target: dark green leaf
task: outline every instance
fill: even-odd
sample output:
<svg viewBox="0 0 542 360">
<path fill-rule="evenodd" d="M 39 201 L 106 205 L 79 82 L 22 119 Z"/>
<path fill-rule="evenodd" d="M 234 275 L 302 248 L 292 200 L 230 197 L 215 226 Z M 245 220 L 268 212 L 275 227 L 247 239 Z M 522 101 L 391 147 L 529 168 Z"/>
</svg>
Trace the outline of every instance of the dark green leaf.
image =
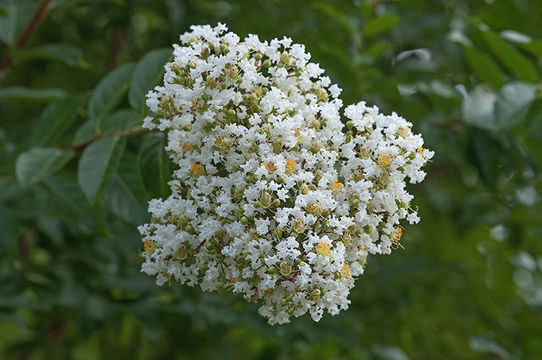
<svg viewBox="0 0 542 360">
<path fill-rule="evenodd" d="M 511 127 L 523 121 L 529 108 L 530 104 L 535 99 L 535 86 L 529 83 L 513 82 L 504 86 L 498 95 L 495 105 L 495 125 L 496 129 L 502 129 Z"/>
<path fill-rule="evenodd" d="M 89 201 L 93 202 L 102 191 L 109 181 L 113 173 L 116 169 L 122 156 L 126 142 L 125 137 L 116 136 L 101 139 L 88 146 L 83 153 L 78 165 L 78 182 L 83 192 Z"/>
<path fill-rule="evenodd" d="M 542 131 L 542 99 L 537 98 L 531 103 L 524 121 L 522 134 L 524 135 L 532 133 Z"/>
<path fill-rule="evenodd" d="M 471 131 L 468 146 L 468 160 L 476 167 L 483 182 L 490 188 L 495 188 L 496 186 L 499 170 L 504 160 L 501 155 L 502 153 L 502 148 L 499 142 L 485 132 L 479 131 Z"/>
<path fill-rule="evenodd" d="M 65 91 L 61 89 L 55 88 L 33 89 L 28 88 L 19 86 L 0 88 L 0 99 L 13 100 L 19 100 L 42 101 L 50 101 L 59 99 L 65 97 L 66 95 Z"/>
<path fill-rule="evenodd" d="M 464 46 L 463 50 L 473 70 L 479 78 L 480 80 L 491 84 L 498 88 L 500 88 L 505 82 L 504 76 L 499 67 L 492 58 L 481 51 L 473 47 Z"/>
<path fill-rule="evenodd" d="M 159 49 L 150 52 L 141 59 L 135 68 L 129 93 L 129 102 L 132 108 L 139 112 L 142 110 L 145 104 L 145 97 L 148 91 L 152 89 L 160 79 L 164 71 L 164 66 L 170 57 L 171 59 L 172 49 Z"/>
<path fill-rule="evenodd" d="M 491 89 L 483 85 L 479 85 L 472 90 L 463 100 L 462 109 L 463 119 L 465 123 L 481 128 L 491 130 L 496 129 L 496 123 L 494 113 L 495 104 L 497 96 Z"/>
<path fill-rule="evenodd" d="M 24 184 L 34 183 L 42 180 L 48 176 L 53 174 L 62 168 L 73 156 L 73 152 L 66 152 L 58 149 L 50 148 L 34 148 L 20 155 L 17 159 L 15 172 L 19 181 Z"/>
<path fill-rule="evenodd" d="M 542 57 L 542 41 L 540 40 L 532 40 L 532 41 L 528 43 L 524 43 L 518 44 L 527 51 L 538 57 Z"/>
<path fill-rule="evenodd" d="M 5 207 L 0 205 L 0 230 L 1 228 L 0 245 L 4 252 L 13 255 L 15 254 L 16 248 L 19 232 L 19 227 L 15 217 L 13 213 L 9 211 L 9 209 Z"/>
<path fill-rule="evenodd" d="M 363 30 L 363 33 L 366 37 L 370 37 L 389 30 L 391 29 L 400 23 L 400 19 L 396 14 L 388 13 L 381 16 L 371 20 L 366 24 Z"/>
<path fill-rule="evenodd" d="M 98 135 L 96 131 L 95 122 L 88 118 L 75 132 L 74 137 L 72 141 L 72 145 L 76 146 L 84 143 L 92 139 Z"/>
<path fill-rule="evenodd" d="M 112 133 L 129 129 L 137 128 L 141 126 L 141 115 L 133 110 L 129 109 L 121 109 L 107 116 L 104 121 L 102 127 L 102 133 L 107 134 Z"/>
<path fill-rule="evenodd" d="M 146 137 L 139 152 L 139 163 L 141 174 L 148 196 L 149 197 L 167 197 L 170 192 L 168 184 L 171 175 L 172 169 L 169 158 L 164 148 L 167 139 L 162 135 L 157 134 Z"/>
<path fill-rule="evenodd" d="M 65 132 L 74 121 L 78 112 L 83 105 L 87 98 L 86 94 L 76 96 L 68 97 L 52 103 L 45 108 L 36 124 L 32 130 L 32 137 L 35 143 L 41 146 L 47 146 L 56 142 Z"/>
<path fill-rule="evenodd" d="M 69 44 L 49 44 L 37 47 L 18 50 L 14 53 L 14 59 L 16 64 L 24 61 L 36 59 L 57 60 L 61 61 L 70 66 L 83 68 L 87 68 L 91 65 L 83 59 L 82 51 L 80 49 Z"/>
<path fill-rule="evenodd" d="M 110 182 L 104 194 L 105 203 L 112 209 L 113 213 L 126 221 L 136 225 L 144 222 L 147 217 L 146 207 L 145 192 L 136 156 L 130 153 L 126 152 L 116 172 L 112 177 Z"/>
<path fill-rule="evenodd" d="M 37 5 L 36 1 L 28 0 L 8 0 L 10 1 L 5 1 L 1 4 L 4 11 L 5 16 L 0 16 L 0 41 L 10 46 L 14 45 L 18 35 L 22 32 L 23 29 L 31 18 Z"/>
<path fill-rule="evenodd" d="M 501 60 L 503 64 L 507 66 L 510 71 L 516 75 L 519 79 L 530 82 L 536 82 L 538 79 L 538 74 L 535 66 L 516 49 L 510 45 L 496 34 L 489 30 L 481 31 L 482 36 L 496 57 Z"/>
<path fill-rule="evenodd" d="M 90 117 L 95 123 L 97 132 L 100 133 L 102 123 L 106 115 L 110 113 L 121 100 L 123 95 L 128 89 L 134 69 L 134 64 L 126 64 L 119 67 L 108 74 L 99 82 L 90 98 L 88 109 Z"/>
</svg>

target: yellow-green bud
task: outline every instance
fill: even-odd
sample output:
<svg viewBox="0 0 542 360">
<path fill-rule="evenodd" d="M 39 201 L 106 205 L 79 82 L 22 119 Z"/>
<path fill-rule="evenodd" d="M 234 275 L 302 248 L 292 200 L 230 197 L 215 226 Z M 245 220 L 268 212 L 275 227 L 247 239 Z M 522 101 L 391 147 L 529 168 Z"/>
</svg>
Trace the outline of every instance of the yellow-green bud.
<svg viewBox="0 0 542 360">
<path fill-rule="evenodd" d="M 271 206 L 273 200 L 271 194 L 268 193 L 268 192 L 264 192 L 261 194 L 260 201 L 260 202 L 263 208 L 267 208 Z"/>
<path fill-rule="evenodd" d="M 280 271 L 281 275 L 285 276 L 289 276 L 291 274 L 292 270 L 292 266 L 285 261 L 281 261 L 280 266 Z"/>
<path fill-rule="evenodd" d="M 292 226 L 292 230 L 297 233 L 300 233 L 304 231 L 306 227 L 305 226 L 305 225 L 301 219 L 295 219 Z"/>
<path fill-rule="evenodd" d="M 315 301 L 316 301 L 320 300 L 321 296 L 321 290 L 317 288 L 313 290 L 310 295 L 310 300 Z"/>
</svg>

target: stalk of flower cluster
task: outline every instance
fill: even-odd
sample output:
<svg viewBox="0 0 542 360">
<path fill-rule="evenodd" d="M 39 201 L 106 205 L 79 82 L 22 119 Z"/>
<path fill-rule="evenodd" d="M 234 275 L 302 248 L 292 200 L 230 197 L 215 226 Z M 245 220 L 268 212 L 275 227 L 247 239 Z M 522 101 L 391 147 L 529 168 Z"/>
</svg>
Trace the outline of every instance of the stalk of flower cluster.
<svg viewBox="0 0 542 360">
<path fill-rule="evenodd" d="M 388 116 L 362 102 L 344 108 L 345 123 L 341 119 L 341 89 L 330 81 L 318 64 L 311 63 L 303 45 L 295 44 L 288 38 L 263 42 L 254 34 L 242 40 L 220 23 L 217 27 L 195 26 L 181 37 L 181 45 L 174 45 L 174 60 L 166 65 L 163 86 L 158 86 L 147 95 L 147 104 L 153 116 L 145 118 L 144 127 L 166 132 L 168 136 L 167 151 L 177 167 L 170 182 L 171 194 L 167 199 L 154 199 L 149 202 L 150 222 L 139 227 L 144 243 L 142 271 L 156 277 L 158 284 L 177 281 L 209 291 L 229 288 L 249 301 L 261 303 L 259 311 L 272 324 L 281 324 L 308 312 L 317 322 L 325 311 L 333 315 L 349 306 L 348 296 L 356 278 L 363 274 L 368 254 L 387 254 L 401 245 L 401 219 L 413 224 L 420 220 L 410 205 L 413 197 L 406 190 L 406 183 L 420 182 L 426 174 L 420 169 L 434 154 L 423 148 L 423 139 L 411 131 L 412 124 L 395 114 Z"/>
</svg>

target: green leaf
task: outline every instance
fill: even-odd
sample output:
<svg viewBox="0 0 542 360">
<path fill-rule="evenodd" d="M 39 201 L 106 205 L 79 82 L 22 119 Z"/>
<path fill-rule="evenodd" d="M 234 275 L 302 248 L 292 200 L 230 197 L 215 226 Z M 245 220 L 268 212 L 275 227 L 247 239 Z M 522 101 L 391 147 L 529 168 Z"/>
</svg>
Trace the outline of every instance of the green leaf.
<svg viewBox="0 0 542 360">
<path fill-rule="evenodd" d="M 96 131 L 95 124 L 91 119 L 87 119 L 75 132 L 74 137 L 72 141 L 72 145 L 75 146 L 80 145 L 92 139 L 98 135 Z"/>
<path fill-rule="evenodd" d="M 519 79 L 530 82 L 537 82 L 538 78 L 538 74 L 534 65 L 528 60 L 516 49 L 510 45 L 496 34 L 489 30 L 481 31 L 482 36 L 489 47 L 493 52 L 495 56 L 501 60 L 503 64 L 507 66 L 511 72 L 515 74 Z"/>
<path fill-rule="evenodd" d="M 91 65 L 83 59 L 82 51 L 78 48 L 69 44 L 49 44 L 37 47 L 21 49 L 14 52 L 14 60 L 16 64 L 24 61 L 36 59 L 55 60 L 61 61 L 68 65 L 74 67 L 87 68 Z"/>
<path fill-rule="evenodd" d="M 160 79 L 164 71 L 164 66 L 171 57 L 172 50 L 167 48 L 152 51 L 144 56 L 137 65 L 134 72 L 129 93 L 129 102 L 131 107 L 137 111 L 142 111 L 145 104 L 145 97 L 148 91 L 152 89 Z"/>
<path fill-rule="evenodd" d="M 28 88 L 19 86 L 15 86 L 11 87 L 0 88 L 0 99 L 15 100 L 45 101 L 51 101 L 59 99 L 65 97 L 66 95 L 65 91 L 61 89 L 55 88 L 33 89 Z"/>
<path fill-rule="evenodd" d="M 532 40 L 531 42 L 527 43 L 520 43 L 519 46 L 520 46 L 527 51 L 534 55 L 538 57 L 542 57 L 542 41 L 540 40 Z"/>
<path fill-rule="evenodd" d="M 476 87 L 464 98 L 462 106 L 462 113 L 464 122 L 466 123 L 483 129 L 492 130 L 496 128 L 494 113 L 495 104 L 497 96 L 490 88 L 484 85 L 480 85 Z"/>
<path fill-rule="evenodd" d="M 503 151 L 502 147 L 497 139 L 493 138 L 490 133 L 479 130 L 474 130 L 469 132 L 468 151 L 468 161 L 472 163 L 477 169 L 483 182 L 490 188 L 495 188 L 499 171 L 500 164 L 503 162 L 502 155 Z"/>
<path fill-rule="evenodd" d="M 374 36 L 378 34 L 389 30 L 396 26 L 400 23 L 400 17 L 392 13 L 388 13 L 381 16 L 371 20 L 366 24 L 363 31 L 364 36 L 369 37 Z"/>
<path fill-rule="evenodd" d="M 17 242 L 19 234 L 19 227 L 15 217 L 12 211 L 5 207 L 0 204 L 0 230 L 1 228 L 0 245 L 4 254 L 8 254 L 15 255 L 16 251 Z"/>
<path fill-rule="evenodd" d="M 76 181 L 75 176 L 70 176 L 73 174 L 61 174 L 49 177 L 43 181 L 46 188 L 48 190 L 44 197 L 40 199 L 42 208 L 57 219 L 61 219 L 66 224 L 72 224 L 82 229 L 88 233 L 94 228 L 101 229 L 100 223 L 96 223 L 94 214 L 96 210 L 90 207 L 89 203 Z"/>
<path fill-rule="evenodd" d="M 48 176 L 53 174 L 62 168 L 73 156 L 73 152 L 66 152 L 59 149 L 51 148 L 34 148 L 29 151 L 21 154 L 17 159 L 16 163 L 15 172 L 18 179 L 21 183 L 26 184 L 34 183 L 42 180 Z"/>
<path fill-rule="evenodd" d="M 336 21 L 340 25 L 352 36 L 356 37 L 357 33 L 355 28 L 348 17 L 337 7 L 324 1 L 319 1 L 311 5 L 315 10 L 319 11 L 325 15 L 325 16 L 330 18 Z"/>
<path fill-rule="evenodd" d="M 37 5 L 37 2 L 30 0 L 12 0 L 6 1 L 2 5 L 4 10 L 5 16 L 0 16 L 0 41 L 10 46 L 14 45 L 18 36 L 31 18 Z"/>
<path fill-rule="evenodd" d="M 126 152 L 116 172 L 112 177 L 110 182 L 104 193 L 105 202 L 114 214 L 128 222 L 136 225 L 144 222 L 147 218 L 145 192 L 136 156 L 130 153 Z"/>
<path fill-rule="evenodd" d="M 160 134 L 154 134 L 146 137 L 140 149 L 139 158 L 140 170 L 148 197 L 167 197 L 170 192 L 168 181 L 170 180 L 172 169 L 171 163 L 165 149 L 166 137 Z"/>
<path fill-rule="evenodd" d="M 492 58 L 481 51 L 473 47 L 463 46 L 463 50 L 465 54 L 470 65 L 480 80 L 491 84 L 498 88 L 500 88 L 506 81 L 502 72 L 500 68 Z"/>
<path fill-rule="evenodd" d="M 133 110 L 129 109 L 121 109 L 107 116 L 103 123 L 102 128 L 102 132 L 106 134 L 140 127 L 142 120 L 141 115 Z"/>
<path fill-rule="evenodd" d="M 538 98 L 531 104 L 528 114 L 526 118 L 527 122 L 527 130 L 533 132 L 542 130 L 542 99 Z"/>
<path fill-rule="evenodd" d="M 74 121 L 78 112 L 83 105 L 87 98 L 86 94 L 76 96 L 68 97 L 49 104 L 41 114 L 39 119 L 32 129 L 32 137 L 35 143 L 41 146 L 47 146 L 53 144 L 61 137 Z"/>
<path fill-rule="evenodd" d="M 78 182 L 83 192 L 89 201 L 93 202 L 102 191 L 109 181 L 111 176 L 116 169 L 122 156 L 126 142 L 124 137 L 115 136 L 101 139 L 93 143 L 86 148 L 82 155 L 78 165 Z"/>
<path fill-rule="evenodd" d="M 100 133 L 102 123 L 106 115 L 110 113 L 121 100 L 124 94 L 128 89 L 132 75 L 135 66 L 132 64 L 126 64 L 119 67 L 108 74 L 99 82 L 91 96 L 88 107 L 90 118 L 94 121 L 97 132 Z"/>
<path fill-rule="evenodd" d="M 499 93 L 495 105 L 495 126 L 497 130 L 508 128 L 522 122 L 527 114 L 530 104 L 535 98 L 535 86 L 529 83 L 513 82 L 504 86 Z"/>
</svg>

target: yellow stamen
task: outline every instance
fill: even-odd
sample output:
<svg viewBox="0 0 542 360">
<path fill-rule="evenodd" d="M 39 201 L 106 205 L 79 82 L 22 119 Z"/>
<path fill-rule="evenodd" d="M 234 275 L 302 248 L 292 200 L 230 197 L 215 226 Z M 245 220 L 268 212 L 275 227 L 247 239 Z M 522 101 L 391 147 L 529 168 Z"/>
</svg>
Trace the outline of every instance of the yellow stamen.
<svg viewBox="0 0 542 360">
<path fill-rule="evenodd" d="M 183 145 L 184 150 L 187 152 L 190 152 L 195 148 L 187 142 L 186 141 Z"/>
<path fill-rule="evenodd" d="M 426 159 L 426 154 L 425 156 L 424 149 L 422 147 L 418 147 L 416 151 L 417 153 L 421 154 L 424 160 Z"/>
<path fill-rule="evenodd" d="M 203 175 L 205 171 L 204 167 L 200 164 L 196 163 L 193 163 L 193 165 L 190 171 L 196 176 L 198 176 Z"/>
<path fill-rule="evenodd" d="M 273 162 L 269 162 L 265 164 L 266 167 L 269 174 L 271 174 L 276 171 L 277 168 L 276 167 Z"/>
<path fill-rule="evenodd" d="M 343 186 L 343 184 L 336 179 L 334 179 L 333 182 L 332 186 L 332 190 L 342 192 Z"/>
<path fill-rule="evenodd" d="M 330 256 L 331 254 L 331 248 L 330 244 L 326 243 L 319 243 L 318 246 L 317 253 L 322 256 Z"/>
<path fill-rule="evenodd" d="M 286 164 L 286 173 L 290 174 L 294 172 L 295 168 L 295 161 L 291 160 L 288 160 Z"/>
<path fill-rule="evenodd" d="M 402 235 L 403 229 L 400 227 L 396 227 L 393 236 L 393 243 L 395 248 L 402 247 L 402 246 L 400 243 L 400 242 Z"/>
<path fill-rule="evenodd" d="M 218 145 L 222 144 L 224 138 L 222 136 L 218 136 L 218 138 L 217 136 L 214 143 Z"/>
<path fill-rule="evenodd" d="M 149 251 L 152 247 L 153 245 L 153 241 L 151 239 L 147 239 L 146 241 L 145 239 L 144 245 L 144 249 L 145 251 Z"/>
<path fill-rule="evenodd" d="M 351 276 L 350 270 L 348 265 L 344 265 L 343 270 L 342 268 L 342 273 L 344 277 L 350 278 Z"/>
<path fill-rule="evenodd" d="M 236 282 L 236 279 L 232 276 L 234 275 L 231 276 L 229 281 L 232 283 Z"/>
<path fill-rule="evenodd" d="M 378 159 L 379 165 L 385 166 L 389 166 L 389 165 L 391 161 L 391 157 L 390 155 L 386 155 L 381 153 L 378 154 Z"/>
</svg>

